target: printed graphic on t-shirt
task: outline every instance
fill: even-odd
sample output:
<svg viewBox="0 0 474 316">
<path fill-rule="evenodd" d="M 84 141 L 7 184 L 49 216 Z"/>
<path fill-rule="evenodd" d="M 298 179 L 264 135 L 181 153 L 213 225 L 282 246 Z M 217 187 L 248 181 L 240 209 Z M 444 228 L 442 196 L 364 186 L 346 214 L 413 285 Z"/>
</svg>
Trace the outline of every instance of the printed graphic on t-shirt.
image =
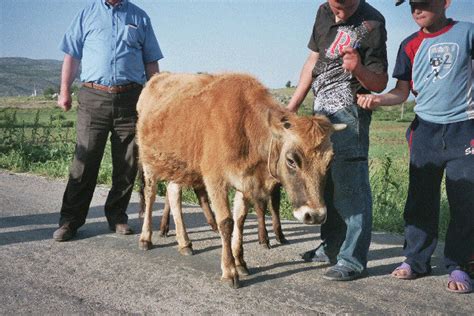
<svg viewBox="0 0 474 316">
<path fill-rule="evenodd" d="M 433 82 L 445 78 L 453 68 L 456 62 L 458 56 L 459 50 L 459 45 L 455 43 L 440 43 L 430 47 L 428 56 L 431 67 L 431 71 L 428 75 L 425 80 L 432 80 Z"/>
<path fill-rule="evenodd" d="M 354 91 L 351 90 L 351 80 L 353 77 L 350 72 L 345 72 L 342 66 L 342 56 L 345 48 L 349 47 L 358 48 L 361 42 L 367 35 L 373 27 L 365 21 L 364 23 L 357 27 L 351 26 L 340 26 L 336 35 L 333 41 L 326 50 L 323 56 L 320 56 L 314 70 L 316 77 L 313 82 L 312 87 L 315 96 L 314 107 L 314 112 L 330 115 L 347 106 L 351 105 L 354 101 Z"/>
</svg>

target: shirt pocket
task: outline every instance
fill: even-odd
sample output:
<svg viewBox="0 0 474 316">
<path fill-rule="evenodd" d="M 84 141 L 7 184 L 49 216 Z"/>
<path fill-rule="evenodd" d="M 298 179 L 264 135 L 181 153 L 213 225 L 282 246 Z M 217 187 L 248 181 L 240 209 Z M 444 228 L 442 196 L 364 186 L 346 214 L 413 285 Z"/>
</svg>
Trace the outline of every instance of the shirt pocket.
<svg viewBox="0 0 474 316">
<path fill-rule="evenodd" d="M 124 40 L 127 45 L 128 46 L 133 48 L 140 49 L 142 48 L 142 37 L 143 39 L 141 27 L 140 29 L 139 26 L 128 24 L 126 28 L 124 36 Z"/>
</svg>

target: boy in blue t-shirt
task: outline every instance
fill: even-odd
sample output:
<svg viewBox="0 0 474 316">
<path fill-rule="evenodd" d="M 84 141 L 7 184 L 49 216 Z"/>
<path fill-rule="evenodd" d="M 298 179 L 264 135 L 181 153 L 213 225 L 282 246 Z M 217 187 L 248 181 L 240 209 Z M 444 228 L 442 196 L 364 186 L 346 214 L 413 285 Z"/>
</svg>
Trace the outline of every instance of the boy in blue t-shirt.
<svg viewBox="0 0 474 316">
<path fill-rule="evenodd" d="M 444 256 L 449 278 L 447 287 L 448 291 L 459 293 L 468 293 L 472 291 L 472 282 L 465 269 L 469 260 L 474 252 L 474 107 L 473 94 L 474 24 L 469 22 L 459 22 L 446 18 L 446 10 L 450 4 L 451 0 L 410 0 L 412 16 L 421 29 L 404 40 L 399 50 L 393 76 L 398 79 L 395 88 L 386 94 L 378 95 L 358 94 L 358 103 L 360 107 L 372 110 L 381 105 L 396 105 L 405 101 L 411 89 L 416 98 L 415 117 L 407 132 L 407 138 L 410 148 L 410 163 L 409 190 L 404 213 L 405 227 L 405 238 L 404 253 L 406 260 L 392 272 L 392 276 L 401 279 L 412 279 L 431 273 L 430 260 L 437 244 L 440 201 L 440 190 L 443 173 L 446 172 L 446 187 L 451 216 L 446 237 Z M 397 5 L 405 1 L 399 0 Z"/>
</svg>

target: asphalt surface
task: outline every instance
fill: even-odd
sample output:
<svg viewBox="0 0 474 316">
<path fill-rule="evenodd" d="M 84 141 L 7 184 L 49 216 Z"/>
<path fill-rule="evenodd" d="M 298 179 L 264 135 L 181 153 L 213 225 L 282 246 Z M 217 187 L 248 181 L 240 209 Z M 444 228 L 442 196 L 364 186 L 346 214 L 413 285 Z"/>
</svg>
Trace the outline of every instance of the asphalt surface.
<svg viewBox="0 0 474 316">
<path fill-rule="evenodd" d="M 406 282 L 388 276 L 402 259 L 402 236 L 383 233 L 374 233 L 370 252 L 369 277 L 350 282 L 333 282 L 324 280 L 322 276 L 328 265 L 302 262 L 299 254 L 316 246 L 319 239 L 319 226 L 308 226 L 292 221 L 283 221 L 283 231 L 291 244 L 282 246 L 277 244 L 271 231 L 271 220 L 267 220 L 272 249 L 266 250 L 258 244 L 256 220 L 252 215 L 246 222 L 244 244 L 245 256 L 252 275 L 241 279 L 241 288 L 234 290 L 220 282 L 220 237 L 209 229 L 199 208 L 187 205 L 185 211 L 185 220 L 195 252 L 195 256 L 183 257 L 178 253 L 173 227 L 169 238 L 160 238 L 156 232 L 153 237 L 154 247 L 150 252 L 138 250 L 138 235 L 120 236 L 110 232 L 102 209 L 107 195 L 107 187 L 97 187 L 87 221 L 73 241 L 59 243 L 50 238 L 57 227 L 58 215 L 65 182 L 24 174 L 15 174 L 0 170 L 0 314 L 69 314 L 73 313 L 124 314 L 312 314 L 320 313 L 393 314 L 440 314 L 472 315 L 474 311 L 474 294 L 458 295 L 445 291 L 447 279 L 442 263 L 442 244 L 438 248 L 432 263 L 434 267 L 432 276 Z M 129 223 L 136 232 L 141 232 L 141 223 L 138 217 L 138 198 L 134 193 L 129 209 Z M 153 225 L 157 231 L 163 206 L 163 199 L 156 199 Z"/>
</svg>

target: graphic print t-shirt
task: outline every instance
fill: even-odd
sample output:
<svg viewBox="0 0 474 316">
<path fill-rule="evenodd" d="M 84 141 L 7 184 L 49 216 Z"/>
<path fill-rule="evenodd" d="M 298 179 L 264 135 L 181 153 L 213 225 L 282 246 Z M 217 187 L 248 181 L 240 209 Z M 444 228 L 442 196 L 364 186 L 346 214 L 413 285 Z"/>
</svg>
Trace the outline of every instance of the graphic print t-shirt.
<svg viewBox="0 0 474 316">
<path fill-rule="evenodd" d="M 329 115 L 333 114 L 343 108 L 354 104 L 357 93 L 369 93 L 349 72 L 345 72 L 342 66 L 342 57 L 345 47 L 353 47 L 357 49 L 361 57 L 361 62 L 370 70 L 377 73 L 387 72 L 386 36 L 385 21 L 381 14 L 363 0 L 361 0 L 358 10 L 345 22 L 335 23 L 335 17 L 327 3 L 321 5 L 318 11 L 308 48 L 320 54 L 318 60 L 313 70 L 313 82 L 312 86 L 315 97 L 314 106 L 314 112 Z"/>
<path fill-rule="evenodd" d="M 474 103 L 473 99 L 474 85 L 474 72 L 473 68 L 474 50 L 474 24 L 469 22 L 457 22 L 451 21 L 448 25 L 436 33 L 427 34 L 420 30 L 404 40 L 400 46 L 393 75 L 396 79 L 410 82 L 412 91 L 416 98 L 415 113 L 425 121 L 442 124 L 458 122 L 474 118 Z"/>
</svg>

